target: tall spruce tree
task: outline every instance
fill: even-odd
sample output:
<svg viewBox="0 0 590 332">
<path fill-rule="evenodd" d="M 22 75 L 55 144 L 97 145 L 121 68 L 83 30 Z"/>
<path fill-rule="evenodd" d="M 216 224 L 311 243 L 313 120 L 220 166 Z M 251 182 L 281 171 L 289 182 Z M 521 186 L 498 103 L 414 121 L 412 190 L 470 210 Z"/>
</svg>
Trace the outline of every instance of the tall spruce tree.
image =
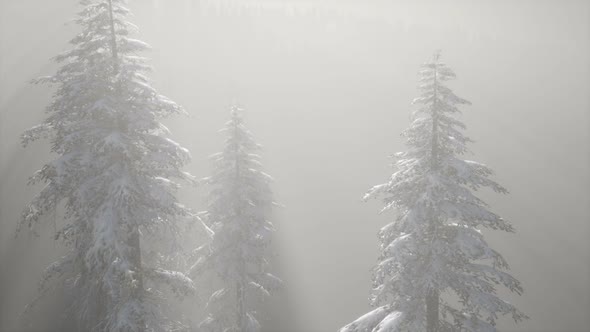
<svg viewBox="0 0 590 332">
<path fill-rule="evenodd" d="M 440 53 L 436 52 L 432 60 L 421 66 L 419 86 L 421 94 L 413 103 L 421 106 L 414 112 L 412 124 L 404 133 L 409 150 L 396 154 L 396 171 L 386 183 L 374 187 L 365 195 L 365 199 L 381 197 L 385 204 L 384 211 L 395 209 L 399 213 L 396 221 L 385 226 L 379 231 L 380 253 L 378 265 L 374 268 L 373 289 L 370 303 L 377 308 L 342 328 L 340 332 L 390 332 L 413 331 L 440 332 L 444 331 L 495 332 L 498 315 L 510 315 L 517 322 L 527 317 L 511 304 L 499 298 L 496 292 L 497 285 L 501 285 L 520 295 L 523 291 L 520 282 L 507 273 L 508 265 L 502 256 L 488 245 L 484 239 L 482 229 L 500 230 L 513 233 L 512 225 L 490 210 L 487 205 L 473 193 L 484 186 L 500 193 L 507 193 L 506 189 L 490 179 L 493 171 L 483 164 L 463 159 L 470 139 L 462 133 L 466 126 L 456 117 L 460 112 L 457 106 L 470 103 L 455 95 L 443 82 L 456 78 L 454 72 L 440 60 Z"/>
<path fill-rule="evenodd" d="M 55 239 L 62 239 L 69 250 L 64 257 L 47 268 L 40 287 L 42 294 L 56 285 L 53 281 L 67 288 L 73 299 L 70 314 L 77 319 L 80 331 L 170 331 L 178 323 L 164 319 L 160 294 L 152 284 L 165 283 L 181 294 L 194 291 L 192 281 L 181 273 L 166 270 L 157 264 L 158 259 L 149 259 L 154 265 L 148 266 L 142 254 L 149 247 L 142 239 L 146 237 L 157 239 L 159 234 L 175 234 L 178 219 L 190 216 L 189 211 L 174 198 L 177 185 L 172 179 L 191 179 L 190 175 L 180 170 L 190 159 L 189 152 L 168 138 L 168 130 L 159 119 L 184 112 L 180 106 L 157 92 L 150 84 L 146 74 L 150 68 L 139 54 L 149 48 L 147 44 L 131 37 L 136 27 L 127 20 L 129 13 L 124 0 L 82 0 L 83 9 L 76 19 L 83 31 L 71 40 L 72 48 L 54 59 L 61 65 L 54 76 L 37 79 L 38 83 L 56 84 L 57 88 L 53 101 L 47 108 L 48 118 L 42 123 L 23 134 L 23 145 L 40 138 L 49 138 L 55 158 L 47 163 L 32 177 L 31 182 L 45 182 L 45 186 L 24 212 L 19 228 L 23 226 L 34 228 L 43 215 L 65 205 L 67 224 L 55 234 Z"/>
<path fill-rule="evenodd" d="M 274 228 L 269 218 L 271 210 L 274 205 L 270 188 L 271 177 L 263 171 L 259 156 L 255 152 L 261 148 L 244 125 L 238 107 L 231 107 L 231 118 L 223 130 L 228 135 L 223 152 L 213 155 L 214 167 L 213 175 L 203 181 L 211 187 L 208 209 L 205 220 L 211 232 L 211 241 L 197 250 L 202 254 L 191 270 L 195 275 L 206 272 L 211 272 L 219 277 L 221 287 L 211 295 L 207 304 L 208 316 L 200 325 L 201 330 L 212 332 L 260 332 L 261 326 L 256 316 L 257 303 L 270 295 L 280 287 L 281 281 L 268 271 L 267 251 Z"/>
</svg>

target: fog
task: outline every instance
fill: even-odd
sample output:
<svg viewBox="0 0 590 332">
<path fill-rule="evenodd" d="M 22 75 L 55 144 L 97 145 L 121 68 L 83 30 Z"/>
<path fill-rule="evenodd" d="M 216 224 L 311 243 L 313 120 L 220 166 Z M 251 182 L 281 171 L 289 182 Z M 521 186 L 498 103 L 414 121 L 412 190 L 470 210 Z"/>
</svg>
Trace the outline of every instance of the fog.
<svg viewBox="0 0 590 332">
<path fill-rule="evenodd" d="M 406 149 L 400 133 L 408 126 L 420 64 L 429 59 L 433 51 L 441 48 L 444 61 L 456 71 L 458 79 L 449 84 L 457 94 L 473 102 L 462 110 L 468 136 L 475 140 L 468 157 L 485 163 L 496 171 L 495 178 L 510 190 L 509 195 L 480 192 L 495 212 L 514 223 L 517 233 L 485 232 L 490 242 L 510 262 L 512 274 L 524 284 L 524 296 L 504 295 L 531 318 L 519 324 L 502 318 L 498 331 L 565 332 L 588 331 L 590 299 L 590 3 L 586 1 L 476 1 L 276 0 L 272 1 L 134 0 L 129 2 L 142 39 L 151 45 L 154 87 L 186 108 L 189 115 L 165 120 L 173 138 L 191 151 L 192 162 L 186 169 L 199 178 L 209 175 L 211 164 L 206 157 L 222 148 L 223 138 L 218 132 L 228 117 L 228 106 L 235 101 L 245 108 L 245 121 L 263 147 L 263 165 L 275 180 L 273 187 L 277 200 L 285 206 L 276 212 L 275 269 L 285 282 L 285 288 L 267 310 L 270 320 L 263 325 L 268 332 L 333 332 L 367 312 L 372 270 L 378 255 L 377 232 L 394 214 L 379 214 L 381 202 L 362 203 L 361 198 L 367 189 L 386 180 L 392 172 L 389 155 Z M 0 0 L 0 331 L 29 331 L 18 323 L 18 315 L 34 295 L 43 269 L 63 252 L 61 243 L 53 241 L 52 231 L 61 217 L 46 217 L 37 237 L 24 233 L 15 238 L 16 224 L 23 209 L 41 187 L 27 186 L 28 178 L 50 158 L 48 142 L 42 140 L 25 149 L 20 146 L 20 133 L 43 120 L 52 91 L 49 87 L 28 84 L 36 76 L 52 74 L 57 67 L 49 59 L 68 48 L 67 42 L 79 30 L 71 20 L 80 8 L 75 0 Z M 62 306 L 59 292 L 49 296 L 32 320 L 52 331 Z M 185 187 L 179 200 L 196 210 L 204 208 L 204 188 Z"/>
</svg>

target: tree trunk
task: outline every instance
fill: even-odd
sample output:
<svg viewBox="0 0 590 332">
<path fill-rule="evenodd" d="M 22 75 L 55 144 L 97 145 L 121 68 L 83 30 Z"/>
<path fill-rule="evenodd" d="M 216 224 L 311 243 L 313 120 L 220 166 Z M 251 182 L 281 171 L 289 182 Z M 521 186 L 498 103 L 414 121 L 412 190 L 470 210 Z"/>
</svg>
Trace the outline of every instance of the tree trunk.
<svg viewBox="0 0 590 332">
<path fill-rule="evenodd" d="M 237 300 L 237 326 L 239 331 L 243 331 L 245 329 L 244 324 L 244 307 L 243 286 L 240 280 L 237 284 L 236 294 Z"/>
<path fill-rule="evenodd" d="M 100 326 L 104 324 L 107 313 L 107 297 L 103 287 L 102 279 L 99 282 L 97 298 L 96 307 L 97 305 L 93 324 L 92 329 L 96 326 Z"/>
<path fill-rule="evenodd" d="M 434 96 L 432 108 L 432 124 L 431 171 L 436 172 L 438 168 L 438 130 L 437 97 L 437 66 L 435 62 L 433 80 L 433 92 Z M 426 298 L 426 310 L 427 332 L 438 332 L 439 328 L 439 291 L 435 289 L 431 289 Z M 429 232 L 430 242 L 433 243 L 436 236 L 436 218 L 432 217 L 430 223 L 431 221 Z M 438 55 L 435 55 L 435 60 L 438 61 Z"/>
<path fill-rule="evenodd" d="M 438 168 L 438 121 L 437 106 L 438 91 L 437 68 L 436 63 L 434 67 L 433 84 L 433 90 L 432 117 L 432 130 L 431 153 L 431 170 L 434 171 Z M 438 60 L 438 56 L 434 59 Z"/>
<path fill-rule="evenodd" d="M 426 299 L 426 309 L 427 323 L 427 327 L 426 332 L 439 332 L 439 290 L 432 290 L 429 294 Z"/>
<path fill-rule="evenodd" d="M 233 188 L 234 199 L 236 204 L 234 207 L 235 211 L 235 218 L 241 218 L 241 207 L 239 203 L 238 188 L 238 182 L 240 178 L 239 148 L 239 145 L 236 139 L 237 138 L 238 126 L 237 119 L 233 118 L 234 124 L 234 143 L 235 165 L 235 182 Z M 237 326 L 239 331 L 244 331 L 244 298 L 243 294 L 244 292 L 242 280 L 242 276 L 241 274 L 236 284 L 237 319 Z M 240 256 L 238 259 L 239 269 L 240 273 L 243 274 L 243 264 L 242 259 Z M 232 113 L 232 117 L 235 117 L 238 115 Z M 241 242 L 241 239 L 237 240 Z"/>
<path fill-rule="evenodd" d="M 114 74 L 117 75 L 119 70 L 118 65 L 118 49 L 116 39 L 116 34 L 114 20 L 113 8 L 112 4 L 112 0 L 108 0 L 109 10 L 110 29 L 111 37 L 111 49 L 113 60 L 113 66 Z"/>
<path fill-rule="evenodd" d="M 144 289 L 142 264 L 140 236 L 139 229 L 138 225 L 133 225 L 131 231 L 128 244 L 131 249 L 130 256 L 130 260 L 133 267 L 135 273 L 134 277 L 138 284 L 134 286 L 131 291 L 131 298 L 140 302 L 142 301 Z M 145 322 L 144 317 L 140 317 L 138 325 L 140 326 L 139 332 L 143 332 L 145 329 Z"/>
</svg>

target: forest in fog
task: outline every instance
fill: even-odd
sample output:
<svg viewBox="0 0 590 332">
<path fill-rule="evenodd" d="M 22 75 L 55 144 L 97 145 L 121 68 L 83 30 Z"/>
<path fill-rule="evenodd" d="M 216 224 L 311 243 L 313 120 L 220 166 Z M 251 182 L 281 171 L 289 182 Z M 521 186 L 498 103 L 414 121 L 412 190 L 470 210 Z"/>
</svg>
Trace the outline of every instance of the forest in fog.
<svg viewBox="0 0 590 332">
<path fill-rule="evenodd" d="M 186 332 L 588 332 L 590 321 L 590 4 L 585 1 L 531 1 L 235 0 L 0 0 L 0 331 Z"/>
</svg>

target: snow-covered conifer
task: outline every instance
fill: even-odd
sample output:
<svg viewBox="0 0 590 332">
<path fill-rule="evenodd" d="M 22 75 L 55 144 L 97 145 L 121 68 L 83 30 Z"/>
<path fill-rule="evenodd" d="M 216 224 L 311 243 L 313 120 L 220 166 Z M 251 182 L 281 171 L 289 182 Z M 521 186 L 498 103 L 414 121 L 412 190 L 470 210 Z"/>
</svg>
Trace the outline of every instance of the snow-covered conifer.
<svg viewBox="0 0 590 332">
<path fill-rule="evenodd" d="M 196 275 L 205 272 L 212 272 L 219 277 L 221 287 L 211 295 L 207 304 L 208 317 L 199 325 L 204 331 L 217 332 L 227 331 L 242 332 L 253 332 L 260 331 L 260 324 L 256 316 L 256 305 L 280 287 L 281 281 L 268 271 L 267 250 L 274 229 L 269 217 L 274 204 L 270 187 L 271 177 L 263 171 L 259 156 L 255 152 L 261 148 L 244 125 L 238 107 L 231 107 L 231 118 L 223 130 L 227 135 L 223 152 L 213 155 L 214 168 L 213 175 L 204 181 L 211 187 L 207 214 L 205 219 L 211 235 L 211 242 L 200 248 L 201 256 L 190 272 Z"/>
<path fill-rule="evenodd" d="M 147 44 L 131 37 L 137 28 L 127 20 L 129 13 L 124 0 L 84 0 L 76 21 L 82 28 L 80 33 L 71 40 L 72 48 L 54 59 L 61 65 L 53 76 L 37 79 L 38 83 L 56 84 L 57 89 L 52 102 L 47 109 L 48 116 L 43 123 L 27 131 L 23 136 L 24 145 L 39 138 L 49 138 L 55 158 L 43 166 L 32 178 L 32 183 L 45 182 L 45 186 L 24 212 L 20 226 L 34 228 L 43 215 L 65 204 L 67 224 L 54 236 L 63 240 L 69 250 L 63 258 L 48 268 L 41 284 L 41 293 L 50 288 L 50 281 L 62 282 L 73 295 L 72 314 L 78 319 L 80 330 L 105 331 L 155 331 L 170 330 L 176 323 L 162 318 L 161 295 L 153 285 L 166 283 L 176 292 L 185 293 L 194 291 L 192 281 L 181 273 L 166 270 L 159 266 L 148 266 L 142 256 L 148 241 L 141 241 L 148 236 L 157 239 L 162 232 L 176 233 L 178 219 L 190 216 L 189 211 L 176 201 L 175 192 L 178 186 L 174 179 L 190 180 L 191 176 L 180 169 L 191 159 L 188 151 L 167 137 L 169 131 L 159 120 L 165 117 L 184 112 L 180 106 L 157 92 L 150 84 L 146 74 L 150 68 L 139 54 L 149 48 Z"/>
<path fill-rule="evenodd" d="M 365 195 L 365 199 L 381 197 L 385 204 L 384 211 L 394 209 L 399 213 L 397 219 L 379 230 L 380 256 L 373 277 L 373 289 L 370 303 L 375 309 L 342 328 L 339 332 L 390 332 L 413 331 L 441 332 L 445 331 L 495 332 L 498 315 L 510 315 L 517 322 L 527 317 L 523 313 L 497 295 L 497 286 L 503 286 L 515 293 L 522 294 L 521 283 L 507 273 L 508 265 L 502 256 L 488 245 L 484 239 L 481 229 L 487 229 L 514 232 L 511 224 L 489 210 L 487 205 L 473 193 L 486 186 L 499 193 L 507 193 L 506 189 L 490 179 L 493 170 L 480 163 L 463 159 L 470 139 L 462 133 L 466 126 L 456 117 L 460 112 L 457 106 L 470 103 L 452 92 L 443 82 L 455 78 L 453 71 L 441 61 L 438 51 L 431 61 L 424 64 L 420 73 L 420 96 L 413 101 L 420 106 L 414 113 L 411 125 L 403 134 L 407 141 L 408 151 L 396 154 L 396 171 L 386 183 L 374 187 Z"/>
</svg>

